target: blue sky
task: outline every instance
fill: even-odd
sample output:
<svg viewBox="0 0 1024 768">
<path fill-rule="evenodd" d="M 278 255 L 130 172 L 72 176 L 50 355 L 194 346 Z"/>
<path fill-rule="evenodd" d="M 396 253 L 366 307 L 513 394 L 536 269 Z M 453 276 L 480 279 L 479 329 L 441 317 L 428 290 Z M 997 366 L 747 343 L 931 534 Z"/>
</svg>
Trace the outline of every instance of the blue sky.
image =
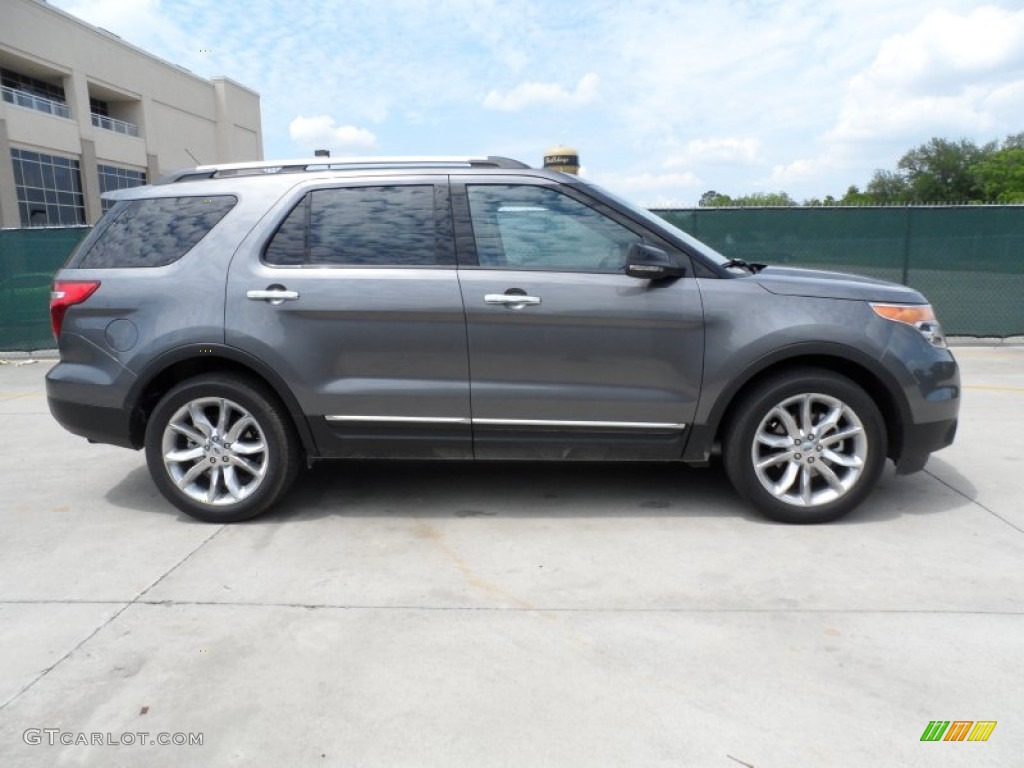
<svg viewBox="0 0 1024 768">
<path fill-rule="evenodd" d="M 842 194 L 850 184 L 865 185 L 876 167 L 892 168 L 904 151 L 935 136 L 987 141 L 1024 130 L 1024 2 L 1013 1 L 825 0 L 536 1 L 527 0 L 49 0 L 54 5 L 204 77 L 225 75 L 260 92 L 266 158 L 309 156 L 314 148 L 330 148 L 334 154 L 503 154 L 539 165 L 545 148 L 560 142 L 579 148 L 585 176 L 640 203 L 691 205 L 709 188 L 728 194 L 785 190 L 798 199 Z"/>
</svg>

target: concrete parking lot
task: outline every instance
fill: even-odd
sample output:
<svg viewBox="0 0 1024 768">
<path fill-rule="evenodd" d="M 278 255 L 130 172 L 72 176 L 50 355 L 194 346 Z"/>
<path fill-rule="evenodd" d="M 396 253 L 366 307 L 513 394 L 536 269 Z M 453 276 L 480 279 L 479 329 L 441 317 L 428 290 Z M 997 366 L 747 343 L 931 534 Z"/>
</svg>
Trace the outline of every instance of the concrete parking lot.
<svg viewBox="0 0 1024 768">
<path fill-rule="evenodd" d="M 1024 347 L 958 347 L 965 387 L 959 440 L 912 477 L 886 475 L 861 509 L 835 525 L 795 527 L 769 523 L 748 511 L 719 471 L 663 466 L 332 464 L 315 467 L 278 512 L 245 524 L 220 526 L 197 523 L 166 504 L 150 482 L 141 453 L 85 443 L 51 421 L 42 391 L 49 362 L 0 366 L 0 762 L 0 766 L 738 766 L 1012 766 L 1024 757 Z M 920 742 L 933 720 L 997 721 L 987 742 Z M 160 735 L 201 734 L 202 744 L 151 744 Z"/>
</svg>

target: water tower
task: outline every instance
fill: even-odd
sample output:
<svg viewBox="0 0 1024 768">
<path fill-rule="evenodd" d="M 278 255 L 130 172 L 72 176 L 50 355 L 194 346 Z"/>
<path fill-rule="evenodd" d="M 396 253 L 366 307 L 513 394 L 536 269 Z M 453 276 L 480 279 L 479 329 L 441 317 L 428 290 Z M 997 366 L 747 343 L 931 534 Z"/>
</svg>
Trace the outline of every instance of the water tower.
<svg viewBox="0 0 1024 768">
<path fill-rule="evenodd" d="M 555 170 L 571 174 L 578 174 L 580 165 L 578 151 L 574 148 L 562 145 L 555 145 L 545 151 L 543 168 Z"/>
</svg>

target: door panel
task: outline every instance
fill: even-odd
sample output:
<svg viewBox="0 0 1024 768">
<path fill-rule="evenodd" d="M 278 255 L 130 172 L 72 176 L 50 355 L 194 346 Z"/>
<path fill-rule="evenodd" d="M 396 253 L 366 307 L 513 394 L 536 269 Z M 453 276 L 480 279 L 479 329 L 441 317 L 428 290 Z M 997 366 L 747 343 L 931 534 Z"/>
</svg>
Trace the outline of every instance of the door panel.
<svg viewBox="0 0 1024 768">
<path fill-rule="evenodd" d="M 514 189 L 506 203 L 497 187 L 475 198 L 471 184 L 464 202 L 491 205 L 489 214 L 477 208 L 461 220 L 471 223 L 482 266 L 460 268 L 469 344 L 475 456 L 484 458 L 679 459 L 686 427 L 694 416 L 699 393 L 703 356 L 703 321 L 699 289 L 692 277 L 655 282 L 627 277 L 621 272 L 628 244 L 643 239 L 643 232 L 630 231 L 597 212 L 552 197 L 550 188 L 537 196 Z M 571 217 L 571 221 L 526 221 L 531 217 Z M 462 233 L 460 243 L 470 240 Z"/>
<path fill-rule="evenodd" d="M 278 215 L 280 238 L 254 232 L 233 259 L 227 287 L 226 341 L 267 361 L 289 382 L 313 430 L 321 455 L 345 457 L 411 457 L 466 458 L 472 456 L 465 321 L 453 256 L 445 185 L 431 192 L 436 210 L 419 222 L 407 209 L 407 196 L 365 191 L 373 217 L 354 211 L 364 187 L 349 187 L 318 202 L 316 194 L 333 190 L 316 189 L 286 215 Z M 271 240 L 267 252 L 276 264 L 263 261 L 257 248 L 263 240 Z M 329 200 L 342 200 L 335 214 Z"/>
<path fill-rule="evenodd" d="M 703 343 L 700 301 L 695 281 L 684 279 L 660 285 L 616 275 L 460 270 L 460 276 L 466 307 L 471 365 L 471 392 L 476 456 L 480 458 L 679 458 L 684 427 L 693 419 L 699 393 Z M 487 294 L 503 294 L 514 288 L 541 300 L 537 305 L 496 305 L 485 302 Z"/>
</svg>

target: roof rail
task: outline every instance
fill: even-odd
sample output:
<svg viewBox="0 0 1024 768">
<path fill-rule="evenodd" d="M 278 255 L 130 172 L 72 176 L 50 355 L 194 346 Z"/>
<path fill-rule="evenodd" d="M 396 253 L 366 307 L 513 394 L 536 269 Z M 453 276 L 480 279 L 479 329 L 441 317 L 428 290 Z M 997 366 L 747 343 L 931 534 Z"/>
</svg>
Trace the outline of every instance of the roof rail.
<svg viewBox="0 0 1024 768">
<path fill-rule="evenodd" d="M 160 178 L 155 184 L 160 184 L 228 177 L 334 170 L 390 168 L 436 168 L 440 167 L 467 168 L 529 169 L 529 165 L 510 158 L 495 156 L 477 157 L 461 156 L 354 156 L 337 158 L 319 157 L 306 159 L 233 163 L 201 166 L 174 171 Z"/>
</svg>

